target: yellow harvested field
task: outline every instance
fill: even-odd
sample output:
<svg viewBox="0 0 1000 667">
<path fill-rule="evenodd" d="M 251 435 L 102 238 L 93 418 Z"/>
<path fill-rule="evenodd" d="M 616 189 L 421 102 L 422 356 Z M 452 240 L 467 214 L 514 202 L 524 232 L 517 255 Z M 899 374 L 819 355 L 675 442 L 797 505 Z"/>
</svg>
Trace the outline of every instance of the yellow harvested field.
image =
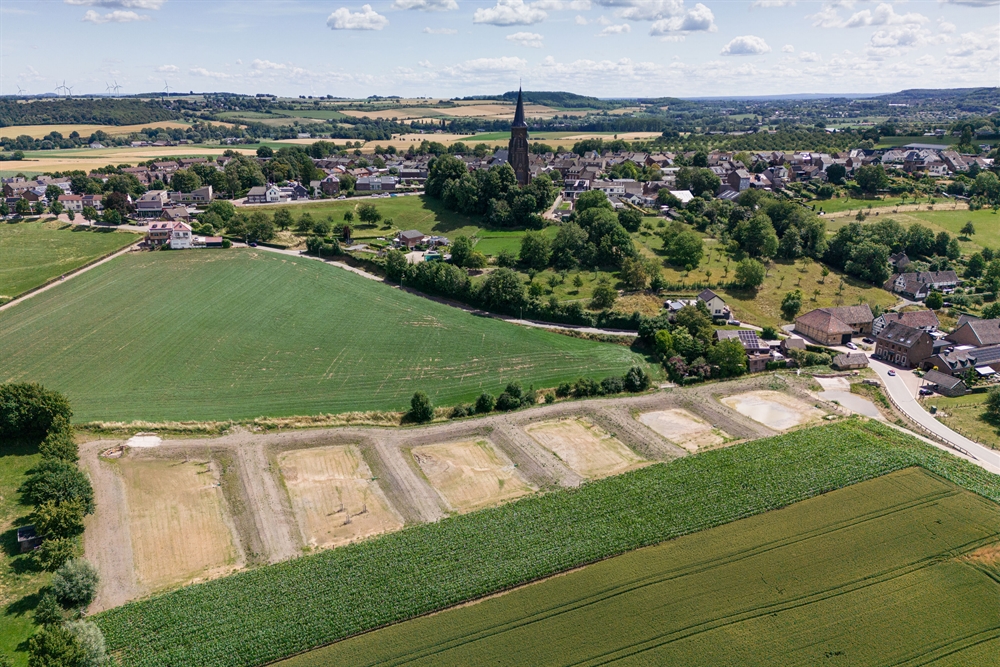
<svg viewBox="0 0 1000 667">
<path fill-rule="evenodd" d="M 122 458 L 117 463 L 124 485 L 135 572 L 140 583 L 153 591 L 229 574 L 243 565 L 218 479 L 217 469 L 205 462 L 188 462 L 176 460 L 141 460 Z"/>
<path fill-rule="evenodd" d="M 683 409 L 669 409 L 639 414 L 638 420 L 645 425 L 671 442 L 693 453 L 701 449 L 714 447 L 724 443 L 728 437 L 726 433 L 714 427 L 706 421 Z"/>
<path fill-rule="evenodd" d="M 732 395 L 722 399 L 722 403 L 747 417 L 778 431 L 785 431 L 798 426 L 822 419 L 826 413 L 799 399 L 781 392 L 764 390 Z"/>
<path fill-rule="evenodd" d="M 40 151 L 41 157 L 30 157 L 24 160 L 3 163 L 3 169 L 42 172 L 76 170 L 89 170 L 111 164 L 133 164 L 155 158 L 174 159 L 181 157 L 215 157 L 221 155 L 227 150 L 231 150 L 248 155 L 255 154 L 256 147 L 236 146 L 228 147 L 187 145 L 183 146 L 129 148 L 85 149 L 70 151 L 52 151 L 52 156 L 47 155 L 50 151 Z"/>
<path fill-rule="evenodd" d="M 615 135 L 610 135 L 606 133 L 584 133 L 566 136 L 559 140 L 565 142 L 571 142 L 589 139 L 601 139 L 608 141 L 615 139 L 615 138 L 628 141 L 651 139 L 662 135 L 658 132 L 629 132 L 627 133 L 619 133 Z"/>
<path fill-rule="evenodd" d="M 278 455 L 278 463 L 304 544 L 316 548 L 334 547 L 374 535 L 396 530 L 403 526 L 403 521 L 393 509 L 374 480 L 370 469 L 356 445 L 332 446 L 286 451 Z"/>
<path fill-rule="evenodd" d="M 113 136 L 132 134 L 147 128 L 175 129 L 191 127 L 190 123 L 168 120 L 141 124 L 117 126 L 109 125 L 83 124 L 63 124 L 12 126 L 0 127 L 0 135 L 12 138 L 25 135 L 38 139 L 42 138 L 54 131 L 61 133 L 65 138 L 75 131 L 85 138 L 99 130 Z M 233 123 L 210 121 L 209 124 L 233 126 Z"/>
<path fill-rule="evenodd" d="M 449 507 L 455 512 L 466 512 L 512 500 L 531 493 L 535 490 L 520 476 L 512 463 L 490 443 L 484 440 L 436 444 L 416 447 L 411 450 L 413 458 L 430 483 Z"/>
<path fill-rule="evenodd" d="M 528 426 L 525 430 L 532 438 L 562 461 L 572 470 L 583 477 L 591 479 L 615 475 L 644 465 L 648 463 L 622 443 L 599 427 L 582 419 L 565 419 L 537 423 Z"/>
</svg>

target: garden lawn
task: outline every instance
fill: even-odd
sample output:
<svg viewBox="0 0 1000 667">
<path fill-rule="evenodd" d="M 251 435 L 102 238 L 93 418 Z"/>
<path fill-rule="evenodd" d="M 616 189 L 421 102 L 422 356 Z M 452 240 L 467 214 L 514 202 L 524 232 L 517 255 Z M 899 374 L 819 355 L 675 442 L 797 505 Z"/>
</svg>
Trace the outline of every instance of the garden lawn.
<svg viewBox="0 0 1000 667">
<path fill-rule="evenodd" d="M 290 659 L 282 667 L 401 664 L 430 665 L 555 665 L 608 663 L 627 665 L 817 665 L 839 654 L 856 666 L 895 664 L 915 656 L 954 665 L 972 663 L 984 643 L 1000 656 L 1000 620 L 994 612 L 1000 591 L 1000 568 L 991 578 L 989 566 L 969 555 L 1000 542 L 1000 506 L 918 468 L 910 468 L 784 508 L 624 555 L 476 604 L 399 624 Z"/>
<path fill-rule="evenodd" d="M 1000 482 L 995 475 L 889 427 L 857 418 L 658 464 L 568 490 L 555 491 L 275 565 L 267 566 L 112 609 L 94 617 L 124 667 L 188 664 L 235 667 L 255 666 L 385 625 L 510 588 L 585 564 L 763 513 L 912 466 L 920 466 L 994 502 L 1000 499 Z M 750 595 L 745 605 L 758 611 L 759 627 L 791 641 L 808 641 L 788 624 L 796 621 L 791 604 L 803 588 L 836 578 L 861 581 L 906 584 L 904 560 L 927 568 L 936 554 L 953 547 L 952 558 L 996 535 L 1000 525 L 995 506 L 951 487 L 915 481 L 892 488 L 877 485 L 846 496 L 856 503 L 854 517 L 863 516 L 866 498 L 876 496 L 903 510 L 899 496 L 909 493 L 915 505 L 939 503 L 940 511 L 897 523 L 892 520 L 866 540 L 846 529 L 852 524 L 846 503 L 834 502 L 829 512 L 811 512 L 821 522 L 835 520 L 833 512 L 847 513 L 843 545 L 836 537 L 809 560 L 806 539 L 784 553 L 800 560 L 795 571 L 770 566 L 738 578 L 732 571 L 702 580 L 707 587 L 737 581 L 741 589 L 711 597 L 695 585 L 687 598 L 655 597 L 642 607 L 645 613 L 660 613 L 669 605 L 679 604 L 678 614 L 705 614 L 714 605 L 740 605 L 734 594 Z M 992 585 L 971 568 L 942 564 L 948 572 L 933 581 L 952 606 L 957 589 L 968 606 L 958 623 L 973 621 L 967 614 L 983 609 L 970 634 L 998 621 L 980 587 Z M 910 598 L 921 610 L 937 593 L 914 585 Z M 781 546 L 780 536 L 751 529 L 741 539 L 771 540 L 770 547 Z M 652 661 L 645 664 L 731 664 L 729 659 Z M 848 549 L 840 560 L 834 555 L 854 540 L 867 549 L 863 558 Z M 879 548 L 898 557 L 878 572 Z M 852 620 L 850 607 L 829 616 L 844 624 Z M 601 625 L 619 625 L 624 618 L 611 613 L 601 617 Z M 718 556 L 740 545 L 724 538 L 718 544 Z M 877 606 L 857 608 L 870 615 L 896 610 Z M 752 605 L 767 598 L 784 603 L 770 608 Z M 884 507 L 869 514 L 870 520 L 887 514 Z M 795 531 L 797 521 L 788 521 L 784 529 Z M 864 651 L 877 650 L 880 645 L 872 641 Z M 669 622 L 683 624 L 684 616 L 675 616 Z M 911 624 L 912 607 L 903 604 Z M 827 604 L 849 604 L 846 597 Z M 450 664 L 487 664 L 476 660 Z M 908 553 L 907 542 L 919 547 Z"/>
<path fill-rule="evenodd" d="M 21 504 L 17 490 L 26 478 L 26 472 L 41 461 L 35 447 L 14 446 L 9 443 L 0 443 L 0 541 L 2 548 L 0 555 L 0 655 L 10 656 L 17 667 L 27 666 L 27 654 L 23 651 L 15 652 L 35 631 L 31 612 L 37 603 L 39 589 L 48 583 L 51 575 L 35 569 L 28 556 L 19 554 L 16 536 L 16 527 L 27 523 L 25 519 L 31 510 L 30 506 Z"/>
<path fill-rule="evenodd" d="M 426 391 L 437 406 L 473 400 L 483 391 L 498 393 L 511 380 L 542 389 L 583 376 L 619 375 L 645 360 L 625 347 L 586 341 L 477 316 L 319 262 L 254 249 L 135 253 L 115 259 L 10 309 L 0 321 L 0 381 L 38 381 L 69 396 L 77 421 L 223 420 L 370 410 L 405 410 L 414 391 Z"/>
<path fill-rule="evenodd" d="M 48 222 L 24 222 L 12 224 L 0 224 L 0 301 L 5 297 L 13 297 L 138 240 L 139 236 L 135 234 L 110 230 L 91 230 L 84 227 L 66 225 L 52 220 Z"/>
</svg>

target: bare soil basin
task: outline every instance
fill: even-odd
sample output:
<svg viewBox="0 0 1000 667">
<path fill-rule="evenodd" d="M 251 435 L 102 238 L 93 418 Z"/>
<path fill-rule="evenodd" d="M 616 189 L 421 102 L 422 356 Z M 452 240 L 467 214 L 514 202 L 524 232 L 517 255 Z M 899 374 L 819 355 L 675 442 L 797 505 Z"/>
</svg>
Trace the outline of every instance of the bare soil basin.
<svg viewBox="0 0 1000 667">
<path fill-rule="evenodd" d="M 370 469 L 355 445 L 344 445 L 291 450 L 280 453 L 277 460 L 304 545 L 316 548 L 333 547 L 373 535 L 400 529 L 404 522 L 390 505 L 374 480 Z"/>
<path fill-rule="evenodd" d="M 412 457 L 430 483 L 453 511 L 466 512 L 512 500 L 531 493 L 535 491 L 518 473 L 512 462 L 487 440 L 477 440 L 428 445 L 416 447 L 411 450 Z"/>
<path fill-rule="evenodd" d="M 552 453 L 572 470 L 583 477 L 591 479 L 615 475 L 648 463 L 614 437 L 599 427 L 583 419 L 562 419 L 542 422 L 530 425 L 524 429 L 537 442 Z"/>
<path fill-rule="evenodd" d="M 721 399 L 722 403 L 751 419 L 778 431 L 785 431 L 795 427 L 822 419 L 825 413 L 802 400 L 778 391 L 763 390 L 731 395 Z"/>
<path fill-rule="evenodd" d="M 639 421 L 671 442 L 680 446 L 693 454 L 699 450 L 718 446 L 724 443 L 730 437 L 725 432 L 715 428 L 708 422 L 683 409 L 669 409 L 660 411 L 642 413 L 637 417 Z"/>
<path fill-rule="evenodd" d="M 217 471 L 208 462 L 172 460 L 144 460 L 126 457 L 118 460 L 116 464 L 124 484 L 135 571 L 140 583 L 152 591 L 224 575 L 242 567 L 243 559 L 238 548 L 219 484 Z"/>
</svg>

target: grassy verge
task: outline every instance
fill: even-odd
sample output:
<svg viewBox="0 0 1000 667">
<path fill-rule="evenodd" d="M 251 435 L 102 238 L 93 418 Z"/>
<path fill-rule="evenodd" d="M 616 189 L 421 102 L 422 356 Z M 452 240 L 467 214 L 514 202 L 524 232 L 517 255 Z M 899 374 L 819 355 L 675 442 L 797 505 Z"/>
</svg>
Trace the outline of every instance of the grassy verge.
<svg viewBox="0 0 1000 667">
<path fill-rule="evenodd" d="M 405 530 L 376 539 L 198 585 L 114 609 L 95 617 L 124 666 L 191 664 L 205 665 L 258 665 L 368 630 L 518 585 L 587 563 L 757 514 L 917 464 L 992 500 L 1000 500 L 1000 480 L 983 470 L 880 424 L 853 419 L 644 468 L 624 475 Z"/>
<path fill-rule="evenodd" d="M 996 449 L 1000 448 L 1000 425 L 991 422 L 984 418 L 986 393 L 981 393 L 955 397 L 947 397 L 936 395 L 928 397 L 923 401 L 925 408 L 936 407 L 939 414 L 938 419 L 949 427 L 967 437 L 988 447 Z"/>
</svg>

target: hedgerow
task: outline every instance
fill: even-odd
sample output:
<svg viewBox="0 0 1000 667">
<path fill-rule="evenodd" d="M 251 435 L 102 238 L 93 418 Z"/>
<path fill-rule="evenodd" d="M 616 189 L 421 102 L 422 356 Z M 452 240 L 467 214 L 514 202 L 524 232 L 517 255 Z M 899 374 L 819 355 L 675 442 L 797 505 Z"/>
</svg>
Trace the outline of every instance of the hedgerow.
<svg viewBox="0 0 1000 667">
<path fill-rule="evenodd" d="M 265 567 L 136 602 L 103 613 L 95 619 L 107 637 L 109 651 L 116 653 L 124 666 L 194 665 L 258 665 L 377 627 L 508 588 L 582 564 L 774 509 L 909 466 L 920 465 L 992 500 L 1000 500 L 1000 482 L 989 473 L 883 425 L 853 419 L 648 467 L 569 490 L 539 495 L 499 507 L 415 527 L 372 540 Z"/>
</svg>

